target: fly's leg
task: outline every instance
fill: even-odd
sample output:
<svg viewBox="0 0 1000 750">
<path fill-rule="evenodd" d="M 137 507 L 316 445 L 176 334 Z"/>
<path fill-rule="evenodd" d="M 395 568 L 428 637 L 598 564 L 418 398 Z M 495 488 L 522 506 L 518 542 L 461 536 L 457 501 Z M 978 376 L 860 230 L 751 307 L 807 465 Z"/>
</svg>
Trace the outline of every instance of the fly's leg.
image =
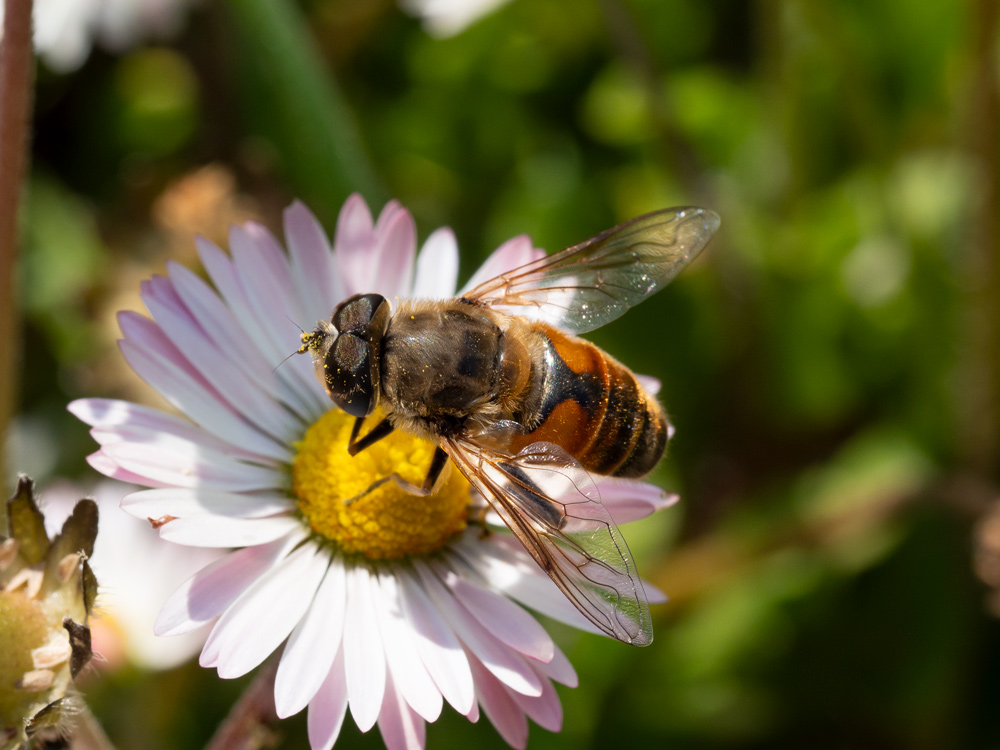
<svg viewBox="0 0 1000 750">
<path fill-rule="evenodd" d="M 377 480 L 362 492 L 343 501 L 346 507 L 387 482 L 392 481 L 404 492 L 419 496 L 426 496 L 432 493 L 447 463 L 448 457 L 442 448 L 437 447 L 422 485 L 418 486 L 410 482 L 394 472 Z M 365 417 L 358 417 L 355 422 L 348 446 L 348 453 L 353 456 L 391 434 L 394 430 L 388 419 L 384 419 L 362 438 L 358 438 Z"/>
</svg>

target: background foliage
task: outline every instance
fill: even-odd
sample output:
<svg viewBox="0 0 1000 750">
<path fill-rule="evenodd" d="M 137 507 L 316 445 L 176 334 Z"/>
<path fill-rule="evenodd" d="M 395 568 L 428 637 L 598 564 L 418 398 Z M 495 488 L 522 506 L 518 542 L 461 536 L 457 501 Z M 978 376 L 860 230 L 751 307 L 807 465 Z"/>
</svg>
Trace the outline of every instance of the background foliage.
<svg viewBox="0 0 1000 750">
<path fill-rule="evenodd" d="M 644 574 L 673 597 L 656 612 L 656 643 L 643 652 L 565 630 L 557 633 L 581 676 L 581 688 L 562 691 L 567 720 L 558 736 L 533 727 L 530 747 L 811 748 L 927 748 L 1000 746 L 1000 631 L 976 571 L 995 584 L 988 523 L 1000 454 L 999 156 L 997 21 L 992 2 L 942 0 L 818 3 L 807 0 L 517 0 L 455 37 L 438 41 L 387 0 L 230 0 L 196 6 L 177 39 L 113 56 L 97 50 L 77 72 L 61 76 L 40 65 L 22 275 L 25 356 L 20 410 L 9 441 L 11 466 L 38 479 L 93 476 L 83 460 L 94 445 L 64 407 L 72 397 L 106 395 L 151 398 L 116 355 L 114 310 L 137 306 L 138 283 L 173 257 L 195 268 L 192 236 L 196 231 L 223 243 L 229 222 L 256 216 L 280 232 L 280 210 L 297 196 L 331 229 L 345 195 L 359 189 L 374 206 L 393 196 L 414 212 L 422 238 L 443 223 L 457 230 L 465 276 L 500 242 L 523 231 L 552 252 L 647 210 L 688 203 L 712 207 L 724 226 L 706 253 L 666 291 L 592 337 L 635 370 L 657 376 L 678 434 L 655 478 L 684 499 L 661 519 L 625 529 Z M 159 676 L 131 669 L 94 677 L 85 689 L 96 712 L 119 747 L 202 746 L 244 687 L 191 665 Z M 485 721 L 472 726 L 448 708 L 428 732 L 428 747 L 504 746 Z M 282 723 L 283 747 L 306 747 L 303 716 Z M 380 746 L 377 733 L 362 738 L 348 721 L 338 747 Z"/>
</svg>

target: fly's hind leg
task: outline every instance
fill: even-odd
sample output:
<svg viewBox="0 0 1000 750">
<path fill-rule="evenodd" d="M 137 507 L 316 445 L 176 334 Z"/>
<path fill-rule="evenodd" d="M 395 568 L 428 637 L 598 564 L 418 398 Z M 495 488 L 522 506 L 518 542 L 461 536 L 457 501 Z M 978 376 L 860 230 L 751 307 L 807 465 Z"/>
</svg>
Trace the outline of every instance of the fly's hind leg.
<svg viewBox="0 0 1000 750">
<path fill-rule="evenodd" d="M 432 493 L 447 463 L 448 458 L 442 447 L 437 447 L 422 485 L 418 486 L 410 482 L 394 472 L 377 480 L 362 492 L 343 501 L 346 507 L 389 481 L 393 482 L 406 493 L 421 496 L 426 496 Z M 353 456 L 392 433 L 395 429 L 387 418 L 382 421 L 363 437 L 358 438 L 365 417 L 357 417 L 348 446 L 348 453 Z"/>
</svg>

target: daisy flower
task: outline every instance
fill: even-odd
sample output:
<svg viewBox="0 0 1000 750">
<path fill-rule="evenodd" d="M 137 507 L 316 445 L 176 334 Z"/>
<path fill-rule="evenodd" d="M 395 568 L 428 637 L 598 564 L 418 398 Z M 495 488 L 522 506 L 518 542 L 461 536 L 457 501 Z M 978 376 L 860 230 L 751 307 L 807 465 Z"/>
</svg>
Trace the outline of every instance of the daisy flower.
<svg viewBox="0 0 1000 750">
<path fill-rule="evenodd" d="M 152 626 L 165 598 L 194 573 L 222 557 L 223 551 L 209 548 L 191 549 L 161 541 L 145 519 L 140 521 L 123 512 L 119 506 L 122 497 L 137 488 L 111 481 L 102 481 L 89 493 L 68 482 L 51 483 L 42 496 L 46 530 L 54 537 L 81 497 L 92 497 L 99 508 L 99 527 L 94 552 L 88 561 L 99 582 L 96 608 L 90 622 L 94 650 L 112 668 L 126 661 L 146 669 L 166 669 L 175 667 L 193 657 L 203 646 L 206 634 L 202 631 L 167 639 L 155 637 Z"/>
<path fill-rule="evenodd" d="M 194 575 L 167 600 L 155 625 L 159 636 L 187 633 L 212 624 L 199 662 L 229 679 L 247 674 L 284 643 L 275 680 L 275 705 L 281 718 L 308 708 L 308 733 L 313 750 L 333 747 L 348 709 L 362 732 L 378 725 L 388 748 L 423 748 L 426 722 L 437 720 L 445 702 L 474 722 L 484 712 L 510 746 L 526 745 L 529 719 L 554 732 L 561 727 L 561 707 L 552 682 L 575 686 L 576 676 L 568 660 L 526 608 L 596 633 L 508 532 L 485 533 L 468 523 L 482 514 L 462 473 L 450 469 L 433 495 L 417 498 L 389 482 L 345 505 L 379 478 L 395 472 L 415 485 L 423 481 L 435 446 L 398 430 L 352 458 L 346 451 L 354 418 L 333 407 L 307 357 L 287 357 L 298 346 L 299 327 L 328 317 L 336 303 L 355 293 L 376 292 L 387 298 L 455 296 L 459 251 L 451 229 L 437 229 L 417 253 L 416 230 L 410 213 L 391 201 L 375 221 L 361 197 L 348 199 L 338 219 L 333 245 L 305 206 L 296 203 L 284 213 L 287 254 L 268 231 L 253 222 L 230 232 L 230 255 L 203 239 L 197 247 L 211 284 L 178 263 L 141 286 L 150 317 L 121 312 L 121 350 L 131 366 L 181 414 L 177 415 L 122 401 L 86 399 L 70 405 L 101 446 L 89 462 L 107 476 L 147 487 L 122 501 L 127 512 L 153 522 L 164 539 L 194 547 L 238 548 Z M 642 517 L 676 500 L 647 483 L 598 479 L 603 502 L 619 524 Z M 503 244 L 472 277 L 469 286 L 541 256 L 523 235 Z"/>
</svg>

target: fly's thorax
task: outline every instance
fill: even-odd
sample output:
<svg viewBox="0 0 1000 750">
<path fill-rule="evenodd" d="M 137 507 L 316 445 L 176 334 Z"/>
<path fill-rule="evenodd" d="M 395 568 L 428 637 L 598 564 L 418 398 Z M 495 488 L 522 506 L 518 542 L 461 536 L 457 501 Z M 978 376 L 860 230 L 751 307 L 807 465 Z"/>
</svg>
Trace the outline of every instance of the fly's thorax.
<svg viewBox="0 0 1000 750">
<path fill-rule="evenodd" d="M 498 316 L 488 310 L 456 300 L 439 302 L 427 301 L 403 301 L 392 317 L 382 342 L 381 359 L 381 391 L 386 411 L 402 417 L 414 417 L 447 423 L 464 420 L 485 409 L 494 409 L 501 391 L 501 372 L 506 344 L 504 331 L 498 323 Z"/>
</svg>

